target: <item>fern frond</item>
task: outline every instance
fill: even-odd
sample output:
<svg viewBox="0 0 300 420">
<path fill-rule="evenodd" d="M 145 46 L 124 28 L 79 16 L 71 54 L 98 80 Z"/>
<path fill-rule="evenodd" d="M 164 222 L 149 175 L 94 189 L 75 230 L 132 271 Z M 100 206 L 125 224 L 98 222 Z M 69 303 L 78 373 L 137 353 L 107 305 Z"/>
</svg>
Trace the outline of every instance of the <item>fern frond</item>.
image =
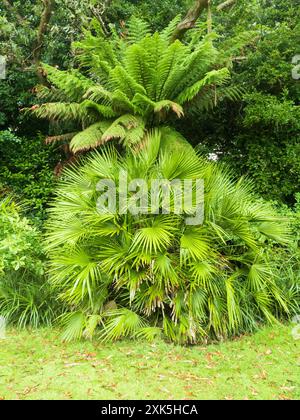
<svg viewBox="0 0 300 420">
<path fill-rule="evenodd" d="M 90 87 L 87 91 L 84 96 L 85 99 L 89 99 L 97 103 L 102 102 L 107 105 L 111 103 L 112 97 L 113 94 L 109 91 L 100 85 L 97 85 Z"/>
<path fill-rule="evenodd" d="M 54 142 L 70 141 L 77 133 L 78 132 L 74 132 L 72 133 L 68 133 L 60 135 L 52 136 L 50 136 L 46 137 L 45 142 L 47 144 L 56 143 Z"/>
<path fill-rule="evenodd" d="M 99 34 L 95 36 L 88 30 L 84 30 L 84 38 L 79 42 L 74 42 L 72 45 L 75 50 L 81 51 L 80 58 L 85 65 L 92 67 L 95 62 L 93 60 L 94 57 L 98 57 L 102 62 L 106 62 L 109 67 L 112 68 L 119 64 L 119 59 L 116 51 L 113 44 L 106 39 L 104 35 Z"/>
<path fill-rule="evenodd" d="M 181 105 L 188 101 L 190 101 L 196 97 L 201 91 L 205 86 L 213 84 L 217 85 L 221 85 L 227 82 L 230 78 L 230 74 L 227 68 L 223 68 L 218 70 L 213 70 L 207 73 L 204 78 L 200 80 L 191 86 L 187 88 L 178 96 L 177 101 Z"/>
<path fill-rule="evenodd" d="M 176 17 L 171 20 L 167 27 L 160 32 L 160 35 L 162 39 L 169 42 L 171 39 L 177 27 L 181 20 L 181 15 L 177 15 Z"/>
<path fill-rule="evenodd" d="M 111 122 L 107 121 L 101 121 L 103 122 L 98 122 L 90 126 L 81 132 L 75 135 L 72 139 L 70 144 L 70 148 L 73 153 L 77 153 L 82 151 L 86 151 L 97 147 L 102 144 L 104 144 L 106 140 L 103 139 L 103 135 L 111 124 Z"/>
<path fill-rule="evenodd" d="M 90 115 L 87 109 L 79 103 L 59 103 L 49 103 L 43 104 L 39 106 L 35 106 L 33 110 L 31 107 L 31 112 L 39 118 L 44 118 L 48 119 L 52 121 L 73 121 L 79 123 L 90 123 L 93 121 L 94 117 Z"/>
<path fill-rule="evenodd" d="M 43 101 L 44 102 L 67 102 L 69 99 L 68 95 L 65 94 L 65 93 L 58 89 L 52 86 L 51 88 L 47 87 L 43 85 L 39 85 L 35 87 L 35 92 L 38 99 Z"/>
<path fill-rule="evenodd" d="M 241 99 L 246 92 L 244 88 L 239 86 L 222 86 L 218 88 L 218 93 L 217 91 L 218 97 L 218 101 L 228 100 L 233 101 L 237 101 Z"/>
<path fill-rule="evenodd" d="M 223 86 L 211 85 L 209 86 L 204 86 L 199 95 L 194 98 L 185 109 L 186 114 L 191 114 L 189 115 L 195 116 L 200 114 L 204 111 L 210 111 L 217 106 L 220 102 L 228 100 L 233 102 L 237 101 L 242 98 L 246 91 L 243 88 L 234 86 Z"/>
<path fill-rule="evenodd" d="M 124 139 L 123 144 L 128 147 L 131 147 L 141 143 L 146 133 L 145 126 L 144 122 L 142 120 L 141 123 L 136 127 L 134 127 L 128 130 Z"/>
<path fill-rule="evenodd" d="M 160 113 L 163 111 L 167 111 L 171 110 L 176 114 L 178 118 L 181 118 L 184 114 L 183 109 L 180 105 L 175 102 L 167 100 L 163 100 L 161 101 L 156 103 L 154 107 L 154 112 L 156 113 Z"/>
<path fill-rule="evenodd" d="M 81 100 L 86 91 L 95 84 L 91 80 L 85 77 L 77 70 L 63 71 L 49 65 L 43 63 L 43 68 L 46 73 L 47 78 L 50 82 L 60 90 L 66 94 L 70 102 L 77 101 Z"/>
<path fill-rule="evenodd" d="M 142 46 L 141 44 L 133 44 L 126 50 L 124 59 L 125 69 L 127 73 L 131 76 L 133 80 L 140 85 L 143 86 L 147 93 L 147 87 L 149 86 L 151 78 L 151 70 L 152 72 L 151 64 L 149 61 L 149 56 L 146 50 Z"/>
<path fill-rule="evenodd" d="M 135 106 L 134 105 L 130 100 L 125 93 L 120 90 L 116 90 L 113 94 L 112 99 L 112 103 L 113 109 L 114 109 L 118 112 L 128 114 L 126 113 L 130 113 L 135 114 L 136 110 Z"/>
<path fill-rule="evenodd" d="M 177 84 L 174 88 L 173 97 L 175 97 L 187 87 L 192 85 L 204 77 L 207 72 L 211 70 L 216 61 L 218 54 L 217 50 L 214 47 L 210 39 L 206 39 L 198 45 L 196 49 L 187 55 L 187 56 L 180 65 L 178 70 L 181 77 L 177 79 Z"/>
<path fill-rule="evenodd" d="M 130 99 L 132 99 L 136 93 L 146 94 L 145 88 L 139 83 L 137 83 L 135 79 L 121 66 L 117 66 L 110 72 L 110 82 L 115 90 L 119 90 L 123 92 Z"/>
<path fill-rule="evenodd" d="M 101 139 L 103 143 L 114 139 L 124 140 L 126 136 L 126 129 L 120 124 L 111 124 L 103 134 Z"/>
<path fill-rule="evenodd" d="M 168 100 L 164 100 L 157 102 L 152 101 L 149 97 L 140 94 L 136 94 L 132 102 L 138 110 L 143 110 L 143 112 L 139 111 L 144 116 L 151 111 L 160 114 L 161 120 L 166 119 L 166 116 L 170 110 L 176 114 L 178 118 L 181 118 L 184 114 L 183 110 L 181 106 L 175 102 Z"/>
<path fill-rule="evenodd" d="M 113 118 L 118 116 L 118 114 L 113 110 L 111 106 L 107 105 L 98 104 L 91 100 L 87 99 L 85 99 L 81 104 L 81 108 L 82 106 L 86 110 L 88 114 L 92 114 L 92 112 L 96 114 L 101 117 L 109 118 Z"/>
<path fill-rule="evenodd" d="M 127 29 L 128 29 L 127 33 L 126 40 L 129 44 L 132 44 L 137 43 L 150 34 L 150 28 L 149 24 L 145 21 L 137 17 L 133 16 L 129 19 L 129 20 L 127 24 Z"/>
<path fill-rule="evenodd" d="M 165 52 L 159 63 L 156 78 L 156 101 L 168 98 L 169 94 L 172 90 L 176 88 L 176 85 L 178 73 L 178 65 L 188 53 L 188 48 L 184 46 L 181 42 L 177 40 L 168 47 Z"/>
</svg>

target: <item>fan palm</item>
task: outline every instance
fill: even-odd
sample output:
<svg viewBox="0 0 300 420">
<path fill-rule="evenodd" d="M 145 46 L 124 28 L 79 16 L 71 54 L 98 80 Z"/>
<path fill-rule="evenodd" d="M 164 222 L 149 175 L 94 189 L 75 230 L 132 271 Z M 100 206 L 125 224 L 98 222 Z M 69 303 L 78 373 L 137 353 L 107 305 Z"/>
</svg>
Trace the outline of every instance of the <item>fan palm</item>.
<svg viewBox="0 0 300 420">
<path fill-rule="evenodd" d="M 66 125 L 64 134 L 47 140 L 71 140 L 70 147 L 74 153 L 95 148 L 115 138 L 127 146 L 135 146 L 143 140 L 148 129 L 168 123 L 172 125 L 172 120 L 180 118 L 186 113 L 197 109 L 197 112 L 215 106 L 219 98 L 228 97 L 234 100 L 240 93 L 238 88 L 226 86 L 230 77 L 228 68 L 224 64 L 224 54 L 219 55 L 213 44 L 214 34 L 202 36 L 201 32 L 193 31 L 188 42 L 170 41 L 176 23 L 176 19 L 162 32 L 151 35 L 147 26 L 143 21 L 134 18 L 130 21 L 127 35 L 121 38 L 112 30 L 111 38 L 106 38 L 99 27 L 94 25 L 95 36 L 91 31 L 86 31 L 84 40 L 75 44 L 85 75 L 78 70 L 62 71 L 48 65 L 43 65 L 52 89 L 41 87 L 38 92 L 41 99 L 52 101 L 32 108 L 36 116 Z"/>
<path fill-rule="evenodd" d="M 114 147 L 107 146 L 92 154 L 82 166 L 66 170 L 51 211 L 47 229 L 47 247 L 49 252 L 51 281 L 60 293 L 60 297 L 71 309 L 61 320 L 66 324 L 65 338 L 69 339 L 85 335 L 89 337 L 98 331 L 102 340 L 113 340 L 125 336 L 153 339 L 160 335 L 179 343 L 198 342 L 208 337 L 221 338 L 252 330 L 261 322 L 274 322 L 282 315 L 289 315 L 291 308 L 288 292 L 279 287 L 276 270 L 268 258 L 268 242 L 286 244 L 289 240 L 285 220 L 277 217 L 269 206 L 256 198 L 248 181 L 235 182 L 227 169 L 203 159 L 172 130 L 165 128 L 148 133 L 138 154 L 128 149 L 125 156 L 120 156 Z M 177 214 L 172 206 L 169 214 L 161 214 L 163 205 L 161 195 L 159 199 L 160 214 L 147 213 L 101 212 L 97 209 L 99 181 L 109 179 L 118 184 L 124 170 L 128 177 L 128 183 L 137 177 L 143 178 L 149 186 L 153 179 L 203 179 L 205 187 L 204 200 L 204 222 L 196 226 L 186 226 L 186 213 Z"/>
</svg>

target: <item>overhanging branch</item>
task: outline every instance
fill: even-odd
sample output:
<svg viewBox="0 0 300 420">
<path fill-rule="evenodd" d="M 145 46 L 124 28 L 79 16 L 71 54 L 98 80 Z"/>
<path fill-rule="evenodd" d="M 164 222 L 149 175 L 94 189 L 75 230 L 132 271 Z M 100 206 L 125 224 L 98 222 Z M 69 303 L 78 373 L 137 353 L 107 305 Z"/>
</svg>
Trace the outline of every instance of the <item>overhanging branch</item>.
<svg viewBox="0 0 300 420">
<path fill-rule="evenodd" d="M 217 10 L 220 11 L 235 4 L 236 2 L 236 0 L 228 0 L 224 2 L 217 6 Z"/>
<path fill-rule="evenodd" d="M 206 8 L 207 10 L 208 4 L 208 0 L 197 0 L 194 5 L 190 8 L 185 17 L 178 25 L 176 28 L 172 37 L 172 42 L 173 42 L 177 39 L 182 39 L 184 35 L 186 32 L 194 27 L 199 17 Z"/>
</svg>

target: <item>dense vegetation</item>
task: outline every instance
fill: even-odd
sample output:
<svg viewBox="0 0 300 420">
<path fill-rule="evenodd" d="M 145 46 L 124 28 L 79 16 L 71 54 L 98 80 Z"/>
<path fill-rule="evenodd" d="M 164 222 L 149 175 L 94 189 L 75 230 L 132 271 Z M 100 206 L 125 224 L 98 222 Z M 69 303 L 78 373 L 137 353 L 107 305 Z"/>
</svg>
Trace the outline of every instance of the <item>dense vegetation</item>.
<svg viewBox="0 0 300 420">
<path fill-rule="evenodd" d="M 50 325 L 58 315 L 58 305 L 45 276 L 45 261 L 46 257 L 42 246 L 39 232 L 35 228 L 31 226 L 28 220 L 20 215 L 21 210 L 11 199 L 7 198 L 0 201 L 0 248 L 1 252 L 0 259 L 0 314 L 5 317 L 17 325 L 23 327 L 28 325 L 36 327 L 42 325 Z"/>
<path fill-rule="evenodd" d="M 19 326 L 50 324 L 59 321 L 65 326 L 64 339 L 95 336 L 104 340 L 141 336 L 150 340 L 159 335 L 180 343 L 196 343 L 208 338 L 220 339 L 253 330 L 263 323 L 290 318 L 299 311 L 299 184 L 300 180 L 299 149 L 299 81 L 292 77 L 293 59 L 299 52 L 299 8 L 296 0 L 227 1 L 185 0 L 155 2 L 146 0 L 99 1 L 28 0 L 3 3 L 0 7 L 0 54 L 6 56 L 7 79 L 0 79 L 0 270 L 0 313 Z M 186 226 L 187 213 L 179 215 L 173 210 L 168 214 L 98 214 L 97 209 L 97 183 L 102 179 L 119 181 L 120 170 L 127 170 L 130 179 L 143 178 L 148 186 L 153 179 L 204 179 L 204 221 L 198 226 Z M 158 200 L 158 209 L 163 213 L 163 203 Z"/>
</svg>

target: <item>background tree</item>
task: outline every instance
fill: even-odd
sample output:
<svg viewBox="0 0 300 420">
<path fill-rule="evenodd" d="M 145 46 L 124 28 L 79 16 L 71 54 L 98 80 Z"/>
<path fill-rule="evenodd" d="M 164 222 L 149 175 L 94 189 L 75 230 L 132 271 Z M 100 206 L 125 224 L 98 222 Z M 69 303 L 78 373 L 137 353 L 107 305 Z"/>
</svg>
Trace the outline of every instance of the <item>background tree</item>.
<svg viewBox="0 0 300 420">
<path fill-rule="evenodd" d="M 295 202 L 295 195 L 299 190 L 299 109 L 300 83 L 292 78 L 292 57 L 299 53 L 299 2 L 265 0 L 258 2 L 239 1 L 221 13 L 213 14 L 215 30 L 223 36 L 219 41 L 241 35 L 246 31 L 254 31 L 253 41 L 243 47 L 233 60 L 232 76 L 235 85 L 243 88 L 245 92 L 243 100 L 230 103 L 223 102 L 220 107 L 208 116 L 194 116 L 193 123 L 189 122 L 185 135 L 192 139 L 194 145 L 201 143 L 200 147 L 204 152 L 217 154 L 221 160 L 228 161 L 238 174 L 249 175 L 255 180 L 256 186 L 263 196 L 285 202 L 291 205 Z"/>
<path fill-rule="evenodd" d="M 73 57 L 70 47 L 72 41 L 78 38 L 81 32 L 81 28 L 89 18 L 89 5 L 76 0 L 67 1 L 63 0 L 41 0 L 37 1 L 29 0 L 12 2 L 8 0 L 0 5 L 1 16 L 0 21 L 0 54 L 7 57 L 7 74 L 6 79 L 0 81 L 0 128 L 17 130 L 21 134 L 34 135 L 37 130 L 47 131 L 47 127 L 28 120 L 24 121 L 24 116 L 18 111 L 25 106 L 32 104 L 34 100 L 34 86 L 39 82 L 44 84 L 44 78 L 40 68 L 40 61 L 58 65 L 63 68 L 67 67 L 72 64 Z"/>
</svg>

